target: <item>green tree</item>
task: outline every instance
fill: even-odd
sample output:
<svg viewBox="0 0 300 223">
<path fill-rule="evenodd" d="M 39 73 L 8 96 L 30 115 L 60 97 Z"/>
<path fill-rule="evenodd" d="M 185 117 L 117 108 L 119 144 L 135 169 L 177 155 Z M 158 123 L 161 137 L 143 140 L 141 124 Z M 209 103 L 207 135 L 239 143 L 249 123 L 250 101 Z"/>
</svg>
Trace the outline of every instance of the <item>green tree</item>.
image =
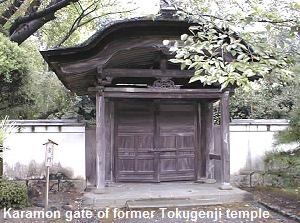
<svg viewBox="0 0 300 223">
<path fill-rule="evenodd" d="M 0 118 L 8 115 L 13 119 L 65 118 L 68 117 L 77 117 L 77 113 L 86 116 L 86 110 L 81 108 L 86 103 L 86 99 L 80 98 L 73 94 L 64 87 L 53 72 L 46 66 L 38 50 L 52 47 L 69 46 L 74 46 L 84 40 L 96 29 L 103 25 L 112 18 L 116 19 L 131 12 L 134 8 L 124 9 L 121 7 L 116 7 L 119 1 L 115 0 L 88 1 L 54 0 L 49 1 L 34 0 L 30 1 L 16 0 L 0 0 L 0 45 L 0 93 Z M 22 45 L 18 46 L 14 42 Z"/>
<path fill-rule="evenodd" d="M 234 94 L 231 99 L 231 117 L 234 118 L 277 119 L 284 118 L 289 118 L 291 111 L 294 110 L 295 106 L 297 102 L 297 95 L 300 95 L 300 80 L 295 77 L 299 76 L 299 72 L 300 64 L 294 68 L 295 78 L 283 79 L 278 75 L 268 75 L 264 78 L 259 80 L 255 83 L 251 89 L 246 89 L 242 88 L 236 89 Z"/>
<path fill-rule="evenodd" d="M 217 0 L 212 1 L 204 0 L 188 0 L 184 1 L 174 1 L 173 4 L 179 10 L 182 17 L 188 18 L 201 25 L 191 27 L 191 33 L 183 34 L 180 41 L 174 43 L 172 49 L 176 54 L 175 58 L 170 61 L 181 64 L 182 69 L 186 68 L 195 70 L 194 78 L 193 76 L 190 82 L 199 81 L 205 85 L 221 85 L 223 89 L 229 85 L 242 86 L 248 85 L 253 78 L 259 76 L 264 76 L 268 74 L 279 75 L 282 79 L 291 77 L 290 69 L 293 65 L 295 57 L 299 56 L 299 37 L 298 39 L 299 32 L 300 4 L 296 1 L 264 1 L 260 0 L 250 1 L 245 0 L 241 1 L 237 1 L 227 0 L 223 1 Z"/>
<path fill-rule="evenodd" d="M 34 46 L 28 42 L 22 46 L 18 46 L 17 44 L 12 42 L 6 37 L 0 34 L 0 93 L 0 118 L 4 118 L 7 114 L 12 119 L 25 119 L 48 118 L 48 116 L 52 115 L 52 117 L 60 118 L 68 111 L 72 111 L 73 107 L 76 101 L 76 97 L 65 88 L 59 81 L 54 73 L 50 72 L 46 72 L 47 67 L 44 63 L 42 58 L 38 51 Z"/>
<path fill-rule="evenodd" d="M 292 111 L 290 120 L 289 127 L 285 130 L 281 131 L 276 135 L 277 143 L 280 144 L 297 143 L 299 148 L 300 142 L 300 103 L 299 105 L 300 98 L 298 98 L 298 103 L 294 111 Z"/>
<path fill-rule="evenodd" d="M 91 28 L 101 25 L 101 21 L 110 17 L 118 18 L 119 15 L 123 15 L 127 13 L 131 12 L 135 9 L 123 9 L 119 4 L 118 0 L 102 0 L 98 1 L 90 0 L 33 0 L 29 1 L 21 0 L 0 0 L 0 30 L 8 36 L 10 40 L 20 44 L 33 35 L 46 39 L 47 39 L 47 43 L 53 43 L 53 46 L 59 46 L 76 42 L 83 37 L 80 33 L 87 32 Z"/>
<path fill-rule="evenodd" d="M 17 107 L 26 103 L 30 100 L 28 96 L 24 91 L 23 86 L 27 79 L 29 75 L 30 69 L 28 65 L 28 60 L 24 49 L 19 47 L 16 43 L 11 42 L 10 40 L 0 33 L 0 93 L 1 91 L 0 100 L 0 108 L 1 114 L 5 114 L 5 110 L 12 107 Z"/>
<path fill-rule="evenodd" d="M 5 149 L 4 144 L 4 142 L 8 135 L 14 132 L 15 130 L 14 123 L 10 122 L 8 122 L 8 117 L 5 117 L 4 119 L 0 121 L 0 177 L 2 177 L 3 173 L 3 153 Z"/>
</svg>

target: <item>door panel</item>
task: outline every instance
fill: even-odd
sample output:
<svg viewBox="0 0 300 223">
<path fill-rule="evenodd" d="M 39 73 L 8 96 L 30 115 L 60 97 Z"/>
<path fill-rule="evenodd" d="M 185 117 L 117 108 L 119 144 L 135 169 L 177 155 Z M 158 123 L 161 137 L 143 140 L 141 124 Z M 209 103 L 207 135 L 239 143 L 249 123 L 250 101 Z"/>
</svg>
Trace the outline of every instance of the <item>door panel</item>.
<svg viewBox="0 0 300 223">
<path fill-rule="evenodd" d="M 185 180 L 194 180 L 195 178 L 195 138 L 195 105 L 189 105 L 179 104 L 175 105 L 161 104 L 159 107 L 157 129 L 157 133 L 159 140 L 158 149 L 160 152 L 159 180 L 162 181 Z"/>
<path fill-rule="evenodd" d="M 148 151 L 153 150 L 154 130 L 154 113 L 151 104 L 145 103 L 117 103 L 117 119 L 116 140 L 115 173 L 116 181 L 155 181 L 154 154 Z"/>
<path fill-rule="evenodd" d="M 196 132 L 195 117 L 196 113 L 194 104 L 169 104 L 139 101 L 138 103 L 125 103 L 121 102 L 117 103 L 116 149 L 115 154 L 115 175 L 117 181 L 128 181 L 151 182 L 183 180 L 195 180 L 195 136 Z"/>
</svg>

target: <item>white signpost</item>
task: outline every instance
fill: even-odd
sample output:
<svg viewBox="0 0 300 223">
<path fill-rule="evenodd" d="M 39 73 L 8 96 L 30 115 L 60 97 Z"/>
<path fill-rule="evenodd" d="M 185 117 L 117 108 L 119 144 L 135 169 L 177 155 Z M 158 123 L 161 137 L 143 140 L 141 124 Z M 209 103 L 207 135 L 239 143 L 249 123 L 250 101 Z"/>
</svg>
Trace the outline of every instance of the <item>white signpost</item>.
<svg viewBox="0 0 300 223">
<path fill-rule="evenodd" d="M 48 142 L 47 142 L 42 145 L 45 145 L 46 149 L 45 153 L 45 157 L 46 175 L 46 183 L 45 200 L 45 210 L 49 209 L 48 208 L 48 204 L 49 188 L 49 170 L 52 165 L 53 165 L 53 160 L 54 148 L 55 144 L 57 146 L 58 144 L 49 139 L 48 138 Z"/>
</svg>

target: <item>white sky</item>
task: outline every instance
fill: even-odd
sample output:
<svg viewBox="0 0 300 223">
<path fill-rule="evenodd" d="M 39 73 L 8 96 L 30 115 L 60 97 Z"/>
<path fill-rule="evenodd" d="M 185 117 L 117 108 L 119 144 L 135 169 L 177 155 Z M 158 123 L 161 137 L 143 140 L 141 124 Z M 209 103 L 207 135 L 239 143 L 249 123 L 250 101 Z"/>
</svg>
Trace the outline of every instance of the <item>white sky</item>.
<svg viewBox="0 0 300 223">
<path fill-rule="evenodd" d="M 149 15 L 157 14 L 157 13 L 159 10 L 159 4 L 160 0 L 119 0 L 121 4 L 125 4 L 123 5 L 125 6 L 129 4 L 133 5 L 138 8 L 135 17 Z"/>
</svg>

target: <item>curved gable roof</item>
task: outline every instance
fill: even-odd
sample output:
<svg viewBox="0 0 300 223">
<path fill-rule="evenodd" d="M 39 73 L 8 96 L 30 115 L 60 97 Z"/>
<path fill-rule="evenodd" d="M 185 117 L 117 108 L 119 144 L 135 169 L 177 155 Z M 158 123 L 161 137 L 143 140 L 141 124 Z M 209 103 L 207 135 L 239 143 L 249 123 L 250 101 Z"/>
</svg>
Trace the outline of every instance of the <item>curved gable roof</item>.
<svg viewBox="0 0 300 223">
<path fill-rule="evenodd" d="M 186 32 L 189 32 L 189 27 L 196 24 L 190 22 L 186 20 L 168 19 L 160 18 L 153 19 L 145 18 L 134 18 L 136 19 L 131 19 L 113 22 L 98 31 L 86 41 L 78 46 L 65 48 L 57 48 L 44 51 L 40 51 L 45 60 L 48 62 L 54 61 L 54 56 L 58 60 L 66 60 L 66 56 L 69 60 L 81 58 L 80 59 L 86 58 L 91 55 L 95 54 L 111 41 L 117 39 L 128 37 L 133 37 L 150 35 L 169 36 L 179 36 Z"/>
<path fill-rule="evenodd" d="M 177 39 L 184 33 L 189 32 L 189 27 L 196 24 L 187 21 L 160 17 L 155 19 L 143 18 L 118 21 L 108 25 L 104 28 L 96 32 L 94 35 L 81 45 L 73 47 L 52 49 L 45 51 L 40 51 L 43 57 L 65 86 L 72 91 L 80 95 L 87 94 L 87 88 L 94 86 L 97 79 L 97 66 L 101 66 L 107 63 L 108 60 L 119 52 L 130 52 L 130 48 L 137 49 L 152 49 L 158 46 L 157 51 L 162 50 L 162 40 L 167 39 Z M 154 50 L 150 50 L 150 54 Z M 143 54 L 146 55 L 147 51 Z"/>
</svg>

